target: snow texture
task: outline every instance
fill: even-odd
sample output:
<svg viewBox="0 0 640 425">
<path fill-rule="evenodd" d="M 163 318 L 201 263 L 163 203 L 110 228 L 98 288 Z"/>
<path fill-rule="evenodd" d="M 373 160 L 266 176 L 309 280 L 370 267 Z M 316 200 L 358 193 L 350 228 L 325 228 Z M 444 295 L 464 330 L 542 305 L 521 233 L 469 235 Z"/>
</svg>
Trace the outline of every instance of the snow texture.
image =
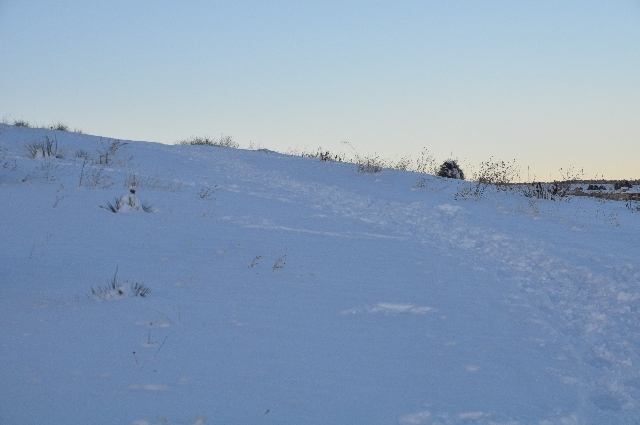
<svg viewBox="0 0 640 425">
<path fill-rule="evenodd" d="M 0 360 L 0 423 L 5 424 L 479 424 L 640 424 L 640 214 L 623 203 L 579 196 L 561 201 L 533 200 L 511 192 L 485 191 L 482 197 L 464 200 L 454 195 L 469 182 L 388 170 L 375 174 L 359 174 L 355 165 L 255 151 L 206 146 L 170 146 L 146 142 L 128 142 L 112 146 L 113 140 L 72 133 L 0 125 Z M 28 156 L 26 144 L 54 136 L 65 157 Z M 117 292 L 104 297 L 92 296 L 92 288 L 108 287 L 117 269 Z M 152 289 L 146 297 L 131 297 L 127 282 L 139 282 Z M 130 214 L 114 214 L 103 206 L 119 198 Z M 149 214 L 142 211 L 143 203 L 155 206 Z"/>
</svg>

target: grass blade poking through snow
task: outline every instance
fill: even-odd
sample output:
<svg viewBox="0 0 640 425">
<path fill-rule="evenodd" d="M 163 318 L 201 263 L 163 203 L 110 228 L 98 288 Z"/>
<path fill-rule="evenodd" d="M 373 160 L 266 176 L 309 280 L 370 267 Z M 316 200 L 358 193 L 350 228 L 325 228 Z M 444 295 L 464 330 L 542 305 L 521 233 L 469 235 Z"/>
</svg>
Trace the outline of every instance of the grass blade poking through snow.
<svg viewBox="0 0 640 425">
<path fill-rule="evenodd" d="M 106 202 L 106 205 L 100 205 L 101 208 L 105 209 L 114 213 L 131 211 L 132 210 L 138 210 L 142 209 L 145 213 L 152 213 L 156 211 L 155 207 L 147 202 L 140 202 L 137 197 L 133 194 L 128 194 L 130 195 L 125 195 L 119 198 L 115 198 L 113 203 L 109 201 Z"/>
</svg>

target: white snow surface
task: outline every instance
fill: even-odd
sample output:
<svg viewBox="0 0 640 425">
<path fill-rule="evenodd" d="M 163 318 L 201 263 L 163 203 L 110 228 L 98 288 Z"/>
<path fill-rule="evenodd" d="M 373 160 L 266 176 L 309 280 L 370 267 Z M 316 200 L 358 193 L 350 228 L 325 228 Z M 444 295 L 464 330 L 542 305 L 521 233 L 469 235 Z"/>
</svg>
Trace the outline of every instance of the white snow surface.
<svg viewBox="0 0 640 425">
<path fill-rule="evenodd" d="M 0 424 L 636 424 L 640 422 L 640 215 L 619 202 L 580 197 L 559 201 L 532 200 L 511 192 L 486 191 L 481 199 L 455 197 L 469 183 L 399 171 L 359 174 L 356 166 L 266 152 L 203 146 L 170 146 L 146 142 L 125 142 L 107 164 L 99 164 L 100 155 L 112 140 L 88 135 L 0 125 Z M 46 136 L 55 137 L 66 157 L 29 158 L 25 146 Z M 135 187 L 135 198 L 154 209 L 129 208 L 127 215 L 101 207 L 128 194 Z M 125 296 L 92 297 L 92 289 L 106 285 L 115 276 Z M 140 282 L 152 289 L 146 298 L 131 296 L 130 283 Z M 75 156 L 80 149 L 95 162 Z"/>
</svg>

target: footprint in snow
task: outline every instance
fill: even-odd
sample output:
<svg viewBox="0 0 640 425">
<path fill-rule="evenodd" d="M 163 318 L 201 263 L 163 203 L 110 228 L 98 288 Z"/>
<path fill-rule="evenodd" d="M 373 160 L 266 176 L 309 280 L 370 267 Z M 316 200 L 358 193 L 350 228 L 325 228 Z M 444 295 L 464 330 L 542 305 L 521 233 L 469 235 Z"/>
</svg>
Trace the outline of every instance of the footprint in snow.
<svg viewBox="0 0 640 425">
<path fill-rule="evenodd" d="M 139 384 L 137 383 L 133 385 L 129 388 L 136 390 L 157 391 L 162 391 L 167 390 L 170 388 L 169 387 L 165 385 L 151 384 Z"/>
<path fill-rule="evenodd" d="M 449 204 L 445 204 L 441 205 L 438 205 L 436 208 L 441 211 L 449 215 L 452 215 L 464 209 L 462 207 L 456 206 Z"/>
<path fill-rule="evenodd" d="M 415 314 L 424 314 L 435 311 L 434 308 L 427 306 L 417 306 L 413 304 L 380 302 L 372 307 L 365 307 L 364 309 L 358 308 L 352 308 L 341 311 L 342 315 L 355 314 L 365 312 L 372 314 L 392 315 L 408 313 Z"/>
</svg>

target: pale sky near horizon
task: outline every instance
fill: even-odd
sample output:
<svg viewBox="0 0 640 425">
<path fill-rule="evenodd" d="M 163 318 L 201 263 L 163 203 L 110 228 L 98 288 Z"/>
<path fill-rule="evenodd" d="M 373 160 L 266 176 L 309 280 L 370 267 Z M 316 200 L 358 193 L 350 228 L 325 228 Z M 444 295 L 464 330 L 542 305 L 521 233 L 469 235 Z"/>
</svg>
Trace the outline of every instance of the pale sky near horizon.
<svg viewBox="0 0 640 425">
<path fill-rule="evenodd" d="M 117 138 L 172 143 L 187 137 L 231 135 L 245 148 L 251 143 L 274 150 L 325 148 L 339 153 L 351 150 L 341 141 L 348 141 L 360 154 L 377 154 L 384 158 L 417 157 L 425 146 L 441 161 L 453 156 L 474 167 L 490 158 L 517 161 L 523 181 L 534 176 L 542 180 L 560 177 L 559 168 L 584 169 L 584 178 L 640 178 L 640 0 L 614 1 L 313 1 L 248 2 L 244 1 L 112 1 L 108 2 L 0 0 L 0 116 L 43 124 L 61 121 L 91 134 Z"/>
</svg>

